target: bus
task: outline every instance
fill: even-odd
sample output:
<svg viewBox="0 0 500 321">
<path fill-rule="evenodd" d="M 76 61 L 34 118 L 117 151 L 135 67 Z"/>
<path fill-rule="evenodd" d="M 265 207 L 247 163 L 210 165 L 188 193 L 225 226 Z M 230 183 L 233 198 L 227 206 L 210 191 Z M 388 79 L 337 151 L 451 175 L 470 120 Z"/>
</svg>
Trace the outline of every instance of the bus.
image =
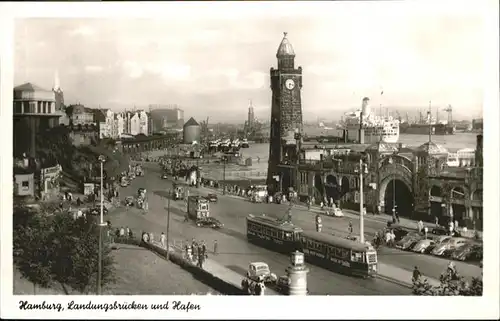
<svg viewBox="0 0 500 321">
<path fill-rule="evenodd" d="M 300 235 L 303 230 L 299 227 L 296 226 L 291 223 L 281 221 L 264 215 L 260 216 L 255 216 L 250 214 L 246 219 L 247 223 L 247 238 L 249 242 L 278 252 L 288 254 L 296 250 L 300 249 Z"/>
<path fill-rule="evenodd" d="M 188 213 L 188 217 L 196 221 L 197 220 L 207 218 L 209 217 L 209 204 L 208 200 L 203 197 L 199 196 L 188 196 L 187 205 Z"/>
<path fill-rule="evenodd" d="M 377 273 L 377 253 L 373 246 L 344 238 L 314 231 L 304 231 L 301 235 L 300 241 L 301 245 L 300 251 L 304 252 L 305 260 L 309 263 L 323 267 L 328 269 L 366 278 L 367 277 L 374 277 Z"/>
</svg>

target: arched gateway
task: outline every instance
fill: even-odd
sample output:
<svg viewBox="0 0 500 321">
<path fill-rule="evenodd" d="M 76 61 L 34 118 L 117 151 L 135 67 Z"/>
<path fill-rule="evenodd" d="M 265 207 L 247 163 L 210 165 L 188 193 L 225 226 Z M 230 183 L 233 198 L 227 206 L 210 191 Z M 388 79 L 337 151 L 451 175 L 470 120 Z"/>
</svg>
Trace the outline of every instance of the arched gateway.
<svg viewBox="0 0 500 321">
<path fill-rule="evenodd" d="M 413 188 L 413 177 L 411 161 L 405 157 L 397 155 L 392 155 L 381 160 L 379 164 L 379 187 L 378 200 L 383 212 L 388 214 L 392 214 L 394 208 L 399 216 L 409 217 L 412 215 L 414 207 Z"/>
</svg>

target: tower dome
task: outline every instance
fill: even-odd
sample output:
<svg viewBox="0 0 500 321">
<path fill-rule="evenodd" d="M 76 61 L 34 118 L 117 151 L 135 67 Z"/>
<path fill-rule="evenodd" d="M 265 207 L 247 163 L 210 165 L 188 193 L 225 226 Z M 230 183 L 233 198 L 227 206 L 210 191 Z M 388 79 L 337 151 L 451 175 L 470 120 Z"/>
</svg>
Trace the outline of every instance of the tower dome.
<svg viewBox="0 0 500 321">
<path fill-rule="evenodd" d="M 277 58 L 284 57 L 295 57 L 295 53 L 292 46 L 287 37 L 287 32 L 284 32 L 284 36 L 278 48 L 276 56 Z"/>
</svg>

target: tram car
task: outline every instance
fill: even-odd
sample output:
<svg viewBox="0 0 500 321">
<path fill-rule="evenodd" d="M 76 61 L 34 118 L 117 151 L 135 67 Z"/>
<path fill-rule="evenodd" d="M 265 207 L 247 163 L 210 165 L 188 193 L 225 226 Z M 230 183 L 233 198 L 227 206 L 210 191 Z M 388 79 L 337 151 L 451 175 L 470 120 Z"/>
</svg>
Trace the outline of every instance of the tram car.
<svg viewBox="0 0 500 321">
<path fill-rule="evenodd" d="M 303 230 L 299 227 L 292 224 L 294 223 L 285 222 L 265 215 L 257 216 L 251 214 L 246 217 L 247 227 L 247 238 L 249 242 L 281 253 L 288 254 L 296 250 L 300 249 L 300 235 Z"/>
</svg>

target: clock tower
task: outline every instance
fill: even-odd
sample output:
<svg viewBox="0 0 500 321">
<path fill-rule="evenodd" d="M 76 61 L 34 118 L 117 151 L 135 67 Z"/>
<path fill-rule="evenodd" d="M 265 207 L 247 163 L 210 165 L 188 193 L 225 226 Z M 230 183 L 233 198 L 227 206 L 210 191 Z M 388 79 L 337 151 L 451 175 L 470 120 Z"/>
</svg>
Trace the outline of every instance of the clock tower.
<svg viewBox="0 0 500 321">
<path fill-rule="evenodd" d="M 286 31 L 276 53 L 278 64 L 278 69 L 270 68 L 270 75 L 272 95 L 272 102 L 270 126 L 270 140 L 269 161 L 267 183 L 274 191 L 285 191 L 289 187 L 297 184 L 293 184 L 294 176 L 290 166 L 297 162 L 298 154 L 298 144 L 303 130 L 302 117 L 301 95 L 302 81 L 302 67 L 295 68 L 295 52 L 287 37 Z"/>
</svg>

